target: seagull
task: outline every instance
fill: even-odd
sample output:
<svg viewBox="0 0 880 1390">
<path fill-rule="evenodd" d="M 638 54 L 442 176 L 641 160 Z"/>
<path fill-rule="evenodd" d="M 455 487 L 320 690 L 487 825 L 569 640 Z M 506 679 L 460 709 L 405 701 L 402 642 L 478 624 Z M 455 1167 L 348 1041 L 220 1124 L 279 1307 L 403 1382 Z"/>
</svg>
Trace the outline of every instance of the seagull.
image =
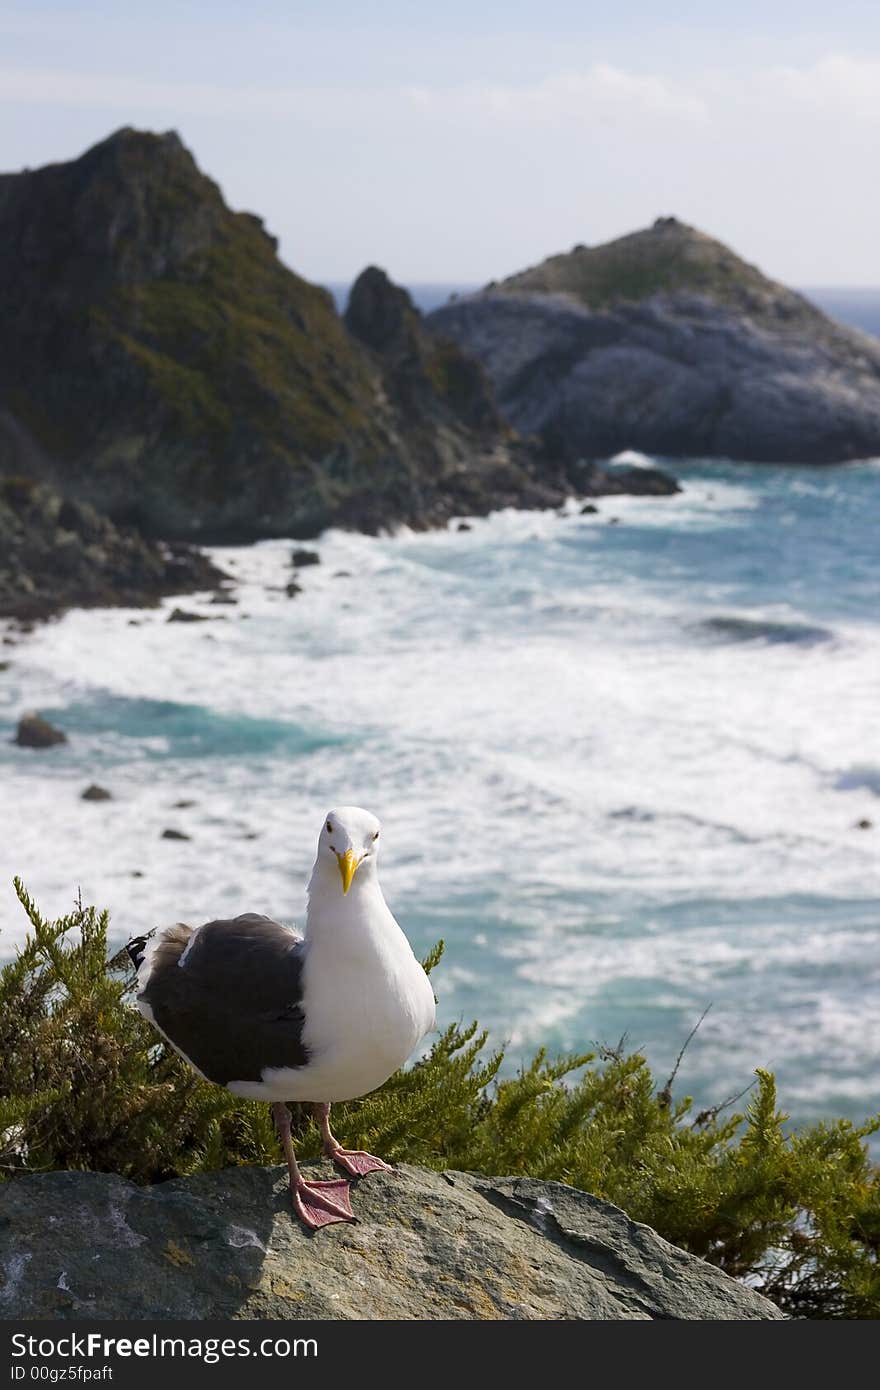
<svg viewBox="0 0 880 1390">
<path fill-rule="evenodd" d="M 309 886 L 305 932 L 302 937 L 271 918 L 250 912 L 193 928 L 180 922 L 132 940 L 126 947 L 137 972 L 137 1004 L 141 1013 L 202 1077 L 241 1097 L 269 1101 L 288 1167 L 294 1211 L 309 1229 L 353 1219 L 348 1178 L 307 1183 L 296 1164 L 287 1101 L 311 1102 L 318 1118 L 325 1155 L 353 1178 L 390 1167 L 369 1153 L 343 1148 L 329 1126 L 331 1102 L 358 1098 L 377 1088 L 405 1062 L 425 1034 L 435 1028 L 435 1000 L 431 983 L 383 897 L 377 870 L 380 824 L 374 815 L 360 808 L 347 806 L 329 812 L 322 825 Z"/>
</svg>

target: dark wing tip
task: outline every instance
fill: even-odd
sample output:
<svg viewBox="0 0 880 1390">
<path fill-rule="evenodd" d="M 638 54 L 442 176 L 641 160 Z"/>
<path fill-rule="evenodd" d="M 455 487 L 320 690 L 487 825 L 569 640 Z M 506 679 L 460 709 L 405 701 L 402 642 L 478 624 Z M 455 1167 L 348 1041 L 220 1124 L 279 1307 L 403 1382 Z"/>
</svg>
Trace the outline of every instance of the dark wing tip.
<svg viewBox="0 0 880 1390">
<path fill-rule="evenodd" d="M 125 949 L 136 971 L 138 970 L 143 961 L 148 940 L 151 933 L 132 938 L 126 945 Z"/>
</svg>

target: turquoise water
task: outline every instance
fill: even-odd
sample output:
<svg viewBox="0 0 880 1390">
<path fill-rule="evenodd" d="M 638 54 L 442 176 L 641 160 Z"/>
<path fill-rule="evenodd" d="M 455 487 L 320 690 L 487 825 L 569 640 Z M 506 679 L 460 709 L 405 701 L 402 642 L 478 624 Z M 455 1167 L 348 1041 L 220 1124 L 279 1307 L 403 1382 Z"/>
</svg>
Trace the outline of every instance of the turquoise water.
<svg viewBox="0 0 880 1390">
<path fill-rule="evenodd" d="M 251 908 L 300 919 L 314 844 L 326 808 L 355 801 L 384 819 L 382 876 L 389 901 L 421 952 L 444 935 L 448 953 L 436 977 L 442 1019 L 480 1017 L 517 1063 L 539 1047 L 581 1049 L 627 1035 L 665 1076 L 702 1009 L 712 1006 L 681 1067 L 681 1086 L 705 1105 L 743 1088 L 758 1065 L 777 1070 L 783 1102 L 796 1118 L 880 1109 L 880 814 L 878 544 L 879 465 L 779 470 L 694 462 L 677 467 L 685 492 L 673 499 L 603 499 L 597 516 L 504 512 L 467 530 L 374 539 L 331 533 L 318 542 L 323 564 L 301 572 L 303 594 L 284 597 L 290 547 L 280 541 L 216 554 L 238 581 L 239 606 L 211 624 L 166 624 L 167 613 L 75 613 L 4 650 L 13 664 L 0 678 L 1 953 L 11 951 L 22 924 L 5 883 L 18 871 L 47 911 L 64 911 L 77 891 L 112 909 L 115 934 Z M 23 707 L 41 709 L 70 733 L 69 745 L 36 755 L 6 742 Z M 111 788 L 113 802 L 83 804 L 79 792 L 91 780 Z M 192 836 L 181 843 L 161 839 L 167 827 Z M 183 602 L 215 617 L 206 597 Z"/>
</svg>

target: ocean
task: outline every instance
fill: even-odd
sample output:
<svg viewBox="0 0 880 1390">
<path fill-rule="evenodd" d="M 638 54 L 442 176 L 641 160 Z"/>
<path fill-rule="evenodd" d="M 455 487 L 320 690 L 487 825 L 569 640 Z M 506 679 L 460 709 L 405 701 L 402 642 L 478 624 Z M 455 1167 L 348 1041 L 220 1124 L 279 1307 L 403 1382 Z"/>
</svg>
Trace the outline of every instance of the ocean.
<svg viewBox="0 0 880 1390">
<path fill-rule="evenodd" d="M 597 515 L 505 511 L 461 529 L 375 538 L 330 531 L 315 546 L 322 563 L 299 571 L 303 593 L 287 598 L 291 545 L 281 540 L 211 552 L 237 581 L 238 607 L 212 608 L 206 595 L 175 601 L 214 620 L 192 625 L 166 623 L 174 599 L 155 611 L 75 611 L 2 649 L 9 666 L 0 676 L 0 955 L 12 953 L 25 928 L 9 882 L 17 872 L 47 914 L 68 911 L 76 893 L 111 910 L 114 942 L 160 923 L 258 910 L 302 922 L 307 876 L 324 813 L 335 804 L 363 804 L 383 818 L 382 879 L 389 902 L 421 954 L 443 936 L 447 953 L 435 976 L 442 1020 L 479 1018 L 516 1067 L 542 1045 L 553 1053 L 616 1043 L 625 1034 L 664 1079 L 700 1013 L 712 1005 L 680 1068 L 679 1091 L 710 1105 L 748 1085 L 756 1067 L 773 1068 L 792 1119 L 865 1115 L 880 1108 L 880 610 L 877 579 L 880 461 L 835 468 L 772 468 L 695 460 L 671 465 L 685 487 L 675 498 L 601 498 Z M 35 753 L 9 743 L 19 713 L 36 707 L 70 734 L 69 745 Z M 80 793 L 92 781 L 110 789 L 113 801 L 84 803 Z M 165 828 L 192 838 L 162 839 Z"/>
</svg>

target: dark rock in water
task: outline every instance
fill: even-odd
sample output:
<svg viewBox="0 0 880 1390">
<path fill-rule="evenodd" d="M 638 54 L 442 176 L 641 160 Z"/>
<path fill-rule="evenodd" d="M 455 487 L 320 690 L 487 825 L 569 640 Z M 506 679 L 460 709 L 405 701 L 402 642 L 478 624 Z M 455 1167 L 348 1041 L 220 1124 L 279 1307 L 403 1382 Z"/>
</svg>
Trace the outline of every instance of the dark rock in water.
<svg viewBox="0 0 880 1390">
<path fill-rule="evenodd" d="M 756 642 L 810 646 L 821 644 L 834 640 L 834 634 L 831 630 L 818 626 L 803 623 L 756 619 L 723 615 L 709 618 L 698 624 L 698 629 L 706 635 L 724 641 L 745 643 Z"/>
<path fill-rule="evenodd" d="M 292 598 L 302 592 L 302 586 L 295 580 L 287 583 L 284 591 L 288 598 Z"/>
<path fill-rule="evenodd" d="M 196 806 L 198 803 L 194 800 L 183 799 L 173 803 L 173 809 L 188 809 Z"/>
<path fill-rule="evenodd" d="M 503 416 L 523 434 L 539 433 L 570 453 L 610 457 L 627 448 L 669 457 L 720 457 L 759 462 L 830 463 L 880 454 L 880 342 L 832 321 L 802 296 L 774 282 L 718 242 L 682 222 L 666 220 L 606 244 L 556 256 L 493 287 L 441 307 L 428 316 L 428 326 L 479 358 L 492 380 Z"/>
<path fill-rule="evenodd" d="M 639 823 L 647 823 L 652 822 L 655 818 L 653 813 L 636 806 L 627 806 L 609 813 L 610 819 L 629 821 Z"/>
<path fill-rule="evenodd" d="M 238 604 L 239 600 L 233 595 L 222 591 L 219 591 L 212 596 L 210 601 L 212 605 L 234 606 Z"/>
<path fill-rule="evenodd" d="M 67 735 L 34 712 L 26 712 L 19 720 L 16 733 L 12 742 L 22 747 L 34 749 L 42 749 L 68 742 Z"/>
<path fill-rule="evenodd" d="M 352 1194 L 358 1222 L 312 1236 L 293 1217 L 285 1168 L 239 1168 L 141 1187 L 111 1173 L 56 1172 L 22 1177 L 0 1186 L 0 1307 L 5 1318 L 101 1321 L 110 1319 L 443 1320 L 572 1320 L 601 1319 L 746 1320 L 783 1318 L 777 1307 L 709 1264 L 675 1247 L 610 1204 L 558 1182 L 434 1172 L 400 1164 L 394 1172 L 375 1174 Z M 330 1176 L 329 1164 L 307 1166 L 307 1176 Z"/>
<path fill-rule="evenodd" d="M 615 516 L 607 517 L 607 525 L 620 525 L 620 518 Z"/>
<path fill-rule="evenodd" d="M 161 839 L 180 841 L 190 840 L 191 836 L 183 832 L 173 828 L 165 828 L 161 835 Z"/>
<path fill-rule="evenodd" d="M 605 495 L 617 493 L 646 496 L 670 496 L 681 492 L 681 487 L 677 480 L 666 471 L 655 467 L 614 467 L 606 470 Z"/>
<path fill-rule="evenodd" d="M 72 607 L 152 605 L 165 595 L 212 586 L 221 574 L 204 555 L 187 547 L 158 544 L 114 524 L 90 506 L 66 500 L 54 488 L 20 477 L 0 478 L 0 617 L 47 618 Z M 0 473 L 4 464 L 0 441 Z M 23 621 L 19 630 L 26 631 L 30 625 Z"/>
<path fill-rule="evenodd" d="M 175 607 L 167 618 L 167 622 L 172 623 L 190 623 L 205 622 L 210 620 L 208 615 L 201 614 Z"/>
<path fill-rule="evenodd" d="M 593 503 L 585 503 L 580 509 L 580 515 L 597 514 L 599 510 Z"/>
<path fill-rule="evenodd" d="M 863 830 L 869 830 L 873 828 L 873 822 L 867 818 L 862 818 L 855 823 L 855 828 Z"/>
<path fill-rule="evenodd" d="M 144 878 L 144 871 L 136 870 L 131 872 L 130 876 L 133 878 Z"/>
<path fill-rule="evenodd" d="M 90 784 L 81 794 L 81 799 L 88 801 L 106 801 L 112 799 L 112 795 L 110 791 L 96 784 Z"/>
<path fill-rule="evenodd" d="M 672 496 L 682 491 L 677 479 L 665 470 L 650 466 L 630 467 L 609 463 L 601 464 L 577 459 L 569 465 L 569 475 L 573 487 L 578 495 L 590 497 L 601 497 L 613 495 Z"/>
<path fill-rule="evenodd" d="M 0 663 L 0 672 L 6 672 L 11 667 L 12 663 L 3 659 Z"/>
<path fill-rule="evenodd" d="M 468 532 L 473 529 L 471 524 L 465 521 L 460 521 L 457 525 L 456 530 L 459 532 Z"/>
<path fill-rule="evenodd" d="M 318 564 L 320 563 L 320 556 L 318 552 L 304 548 L 295 548 L 291 555 L 291 563 L 294 568 L 300 568 Z"/>
<path fill-rule="evenodd" d="M 336 579 L 341 578 L 347 578 L 352 577 L 351 572 L 344 570 L 339 570 L 334 573 L 332 577 Z"/>
</svg>

